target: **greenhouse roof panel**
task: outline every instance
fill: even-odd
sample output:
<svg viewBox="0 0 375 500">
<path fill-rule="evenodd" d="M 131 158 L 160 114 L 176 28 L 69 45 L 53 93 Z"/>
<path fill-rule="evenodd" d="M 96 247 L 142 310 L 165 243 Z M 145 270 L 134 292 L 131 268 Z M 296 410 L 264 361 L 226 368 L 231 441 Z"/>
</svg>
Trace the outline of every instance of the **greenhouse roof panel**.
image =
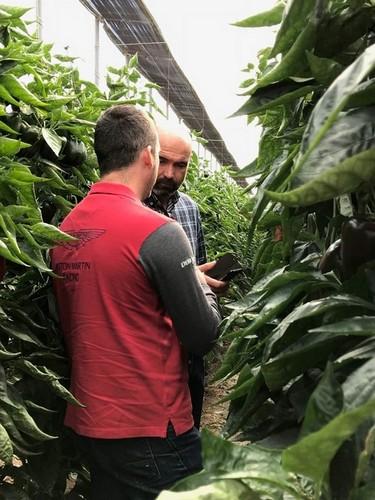
<svg viewBox="0 0 375 500">
<path fill-rule="evenodd" d="M 156 83 L 160 86 L 160 93 L 175 112 L 184 122 L 188 128 L 202 132 L 202 137 L 208 141 L 206 148 L 213 154 L 220 164 L 231 165 L 236 168 L 236 161 L 228 150 L 222 137 L 211 121 L 202 102 L 187 78 L 175 60 L 157 24 L 148 9 L 141 0 L 80 0 L 94 15 L 98 16 L 110 38 L 122 52 L 128 55 L 138 54 L 139 70 L 150 81 Z"/>
</svg>

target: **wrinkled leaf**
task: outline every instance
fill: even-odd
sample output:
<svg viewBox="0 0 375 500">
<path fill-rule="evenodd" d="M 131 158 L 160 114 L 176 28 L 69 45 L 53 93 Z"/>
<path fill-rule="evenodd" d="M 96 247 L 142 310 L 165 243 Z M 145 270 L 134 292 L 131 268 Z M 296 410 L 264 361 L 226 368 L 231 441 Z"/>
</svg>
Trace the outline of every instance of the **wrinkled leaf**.
<svg viewBox="0 0 375 500">
<path fill-rule="evenodd" d="M 282 23 L 278 32 L 272 52 L 272 57 L 281 52 L 284 54 L 290 49 L 301 32 L 305 27 L 307 19 L 310 19 L 316 3 L 315 0 L 290 0 L 284 12 Z"/>
<path fill-rule="evenodd" d="M 370 400 L 375 398 L 375 358 L 373 358 L 364 363 L 364 364 L 350 374 L 342 385 L 345 407 L 347 409 L 353 409 Z"/>
<path fill-rule="evenodd" d="M 156 498 L 159 500 L 224 500 L 231 498 L 239 500 L 260 500 L 260 497 L 254 493 L 242 482 L 238 480 L 218 480 L 209 485 L 199 487 L 190 491 L 182 491 L 176 492 L 164 491 Z"/>
<path fill-rule="evenodd" d="M 0 460 L 4 461 L 7 465 L 11 462 L 13 454 L 13 447 L 10 439 L 8 434 L 6 430 L 2 424 L 0 424 Z"/>
<path fill-rule="evenodd" d="M 300 438 L 301 438 L 320 429 L 339 414 L 343 408 L 343 391 L 335 376 L 331 363 L 328 363 L 325 371 L 318 385 L 310 396 L 306 409 L 303 423 L 300 434 Z"/>
<path fill-rule="evenodd" d="M 363 422 L 375 414 L 375 401 L 370 401 L 357 408 L 341 413 L 320 430 L 309 435 L 299 441 L 284 451 L 282 457 L 282 463 L 286 470 L 309 477 L 319 483 L 321 482 L 328 469 L 330 463 L 335 454 L 343 442 L 350 437 Z"/>
</svg>

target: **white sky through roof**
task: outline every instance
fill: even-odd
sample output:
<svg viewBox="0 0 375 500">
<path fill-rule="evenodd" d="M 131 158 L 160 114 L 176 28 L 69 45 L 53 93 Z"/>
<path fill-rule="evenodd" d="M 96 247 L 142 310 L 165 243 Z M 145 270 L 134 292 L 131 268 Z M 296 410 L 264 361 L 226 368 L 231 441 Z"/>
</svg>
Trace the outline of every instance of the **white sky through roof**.
<svg viewBox="0 0 375 500">
<path fill-rule="evenodd" d="M 244 166 L 257 155 L 260 128 L 251 125 L 247 126 L 245 117 L 227 118 L 244 103 L 246 98 L 238 96 L 240 83 L 248 77 L 242 70 L 249 62 L 256 63 L 257 53 L 262 48 L 273 45 L 274 28 L 260 28 L 252 29 L 235 27 L 230 24 L 272 7 L 276 0 L 263 0 L 259 2 L 244 0 L 221 1 L 215 0 L 189 0 L 185 1 L 167 0 L 143 0 L 158 24 L 177 62 L 197 92 L 212 121 L 223 137 L 229 150 L 237 161 L 240 167 Z"/>
<path fill-rule="evenodd" d="M 247 29 L 230 26 L 231 23 L 272 7 L 276 0 L 263 0 L 259 2 L 244 0 L 221 1 L 217 0 L 143 0 L 158 24 L 176 60 L 196 91 L 204 105 L 212 121 L 222 136 L 229 150 L 242 168 L 257 156 L 260 129 L 251 124 L 247 125 L 245 117 L 227 118 L 245 102 L 246 97 L 238 97 L 240 83 L 249 76 L 241 71 L 249 62 L 256 63 L 258 50 L 273 44 L 274 28 Z M 81 58 L 77 61 L 82 77 L 94 81 L 94 18 L 78 0 L 41 0 L 42 12 L 42 36 L 44 41 L 54 43 L 53 53 L 66 53 Z M 120 67 L 124 62 L 124 58 L 108 39 L 102 28 L 100 36 L 100 73 L 103 80 L 106 67 L 110 65 Z M 5 0 L 5 3 L 35 7 L 37 0 Z M 29 19 L 35 19 L 35 8 L 29 15 Z"/>
</svg>

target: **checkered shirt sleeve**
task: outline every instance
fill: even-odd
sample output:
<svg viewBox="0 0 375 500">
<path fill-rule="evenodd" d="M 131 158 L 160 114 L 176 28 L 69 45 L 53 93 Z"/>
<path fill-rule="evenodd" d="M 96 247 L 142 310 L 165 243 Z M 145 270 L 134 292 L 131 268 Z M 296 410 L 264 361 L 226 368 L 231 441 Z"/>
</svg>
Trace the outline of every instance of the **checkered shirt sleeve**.
<svg viewBox="0 0 375 500">
<path fill-rule="evenodd" d="M 180 192 L 178 200 L 171 212 L 171 217 L 181 224 L 191 244 L 195 257 L 197 266 L 206 262 L 206 252 L 203 229 L 198 205 L 186 194 Z"/>
</svg>

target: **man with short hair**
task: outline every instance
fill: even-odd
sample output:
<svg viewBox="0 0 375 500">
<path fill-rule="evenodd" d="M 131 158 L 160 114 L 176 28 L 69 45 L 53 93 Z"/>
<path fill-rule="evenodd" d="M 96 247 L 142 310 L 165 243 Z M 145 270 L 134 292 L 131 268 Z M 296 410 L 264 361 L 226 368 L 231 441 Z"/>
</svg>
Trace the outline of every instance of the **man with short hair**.
<svg viewBox="0 0 375 500">
<path fill-rule="evenodd" d="M 97 123 L 94 143 L 102 179 L 93 185 L 87 197 L 77 205 L 62 223 L 61 229 L 77 239 L 53 248 L 52 257 L 53 270 L 62 278 L 54 280 L 61 325 L 71 363 L 71 391 L 84 407 L 68 406 L 64 423 L 74 430 L 88 458 L 92 484 L 91 500 L 152 499 L 183 477 L 200 470 L 202 466 L 199 434 L 193 426 L 188 384 L 186 350 L 202 356 L 213 347 L 220 319 L 215 296 L 206 284 L 204 276 L 195 266 L 191 248 L 185 234 L 178 224 L 144 206 L 141 201 L 149 196 L 157 176 L 159 160 L 159 143 L 155 125 L 145 113 L 131 106 L 115 106 L 104 113 Z"/>
<path fill-rule="evenodd" d="M 200 212 L 197 204 L 187 194 L 178 191 L 185 179 L 188 171 L 188 167 L 192 152 L 192 144 L 191 139 L 181 127 L 173 127 L 169 124 L 158 128 L 160 147 L 158 176 L 154 187 L 151 196 L 145 200 L 147 206 L 179 222 L 187 235 L 195 256 L 196 265 L 205 264 L 204 270 L 210 269 L 215 263 L 206 263 L 206 250 Z M 204 358 L 191 354 L 189 358 L 189 385 L 192 402 L 194 425 L 199 430 L 201 420 L 203 404 L 205 371 Z M 206 276 L 206 282 L 216 294 L 226 291 L 228 284 Z"/>
</svg>

